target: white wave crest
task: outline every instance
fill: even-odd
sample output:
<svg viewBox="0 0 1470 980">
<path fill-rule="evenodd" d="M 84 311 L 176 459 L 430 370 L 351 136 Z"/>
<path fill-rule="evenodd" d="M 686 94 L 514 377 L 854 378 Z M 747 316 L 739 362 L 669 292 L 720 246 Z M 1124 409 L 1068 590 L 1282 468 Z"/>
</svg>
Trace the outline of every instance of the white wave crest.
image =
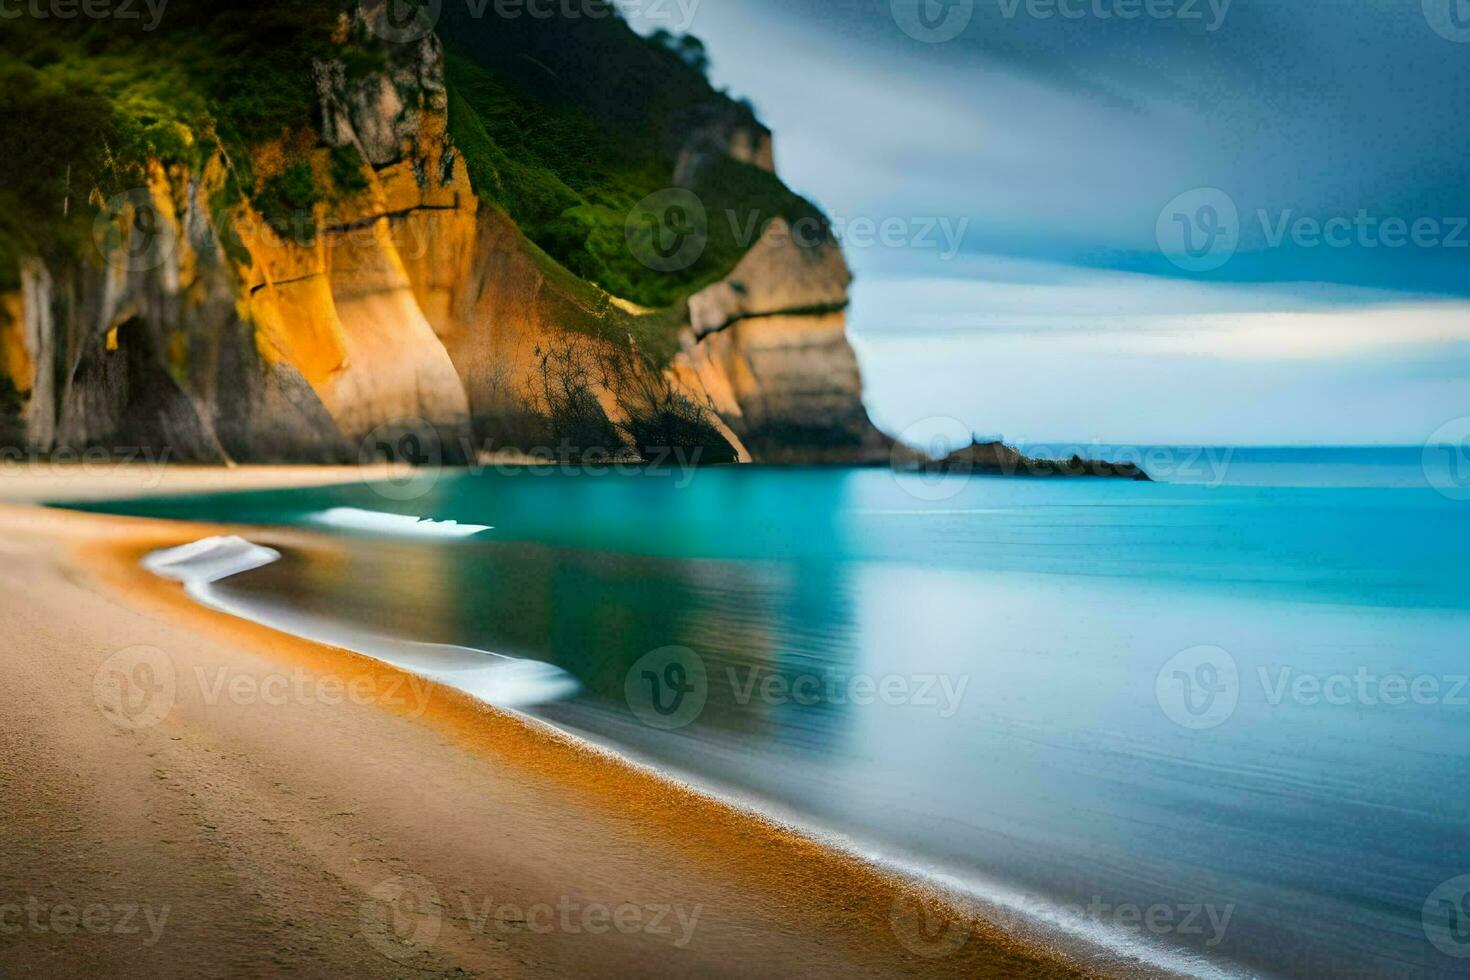
<svg viewBox="0 0 1470 980">
<path fill-rule="evenodd" d="M 490 525 L 460 524 L 455 521 L 440 521 L 408 515 L 402 515 L 350 507 L 337 507 L 311 514 L 308 519 L 314 522 L 338 528 L 401 536 L 424 537 L 465 538 L 493 529 Z"/>
</svg>

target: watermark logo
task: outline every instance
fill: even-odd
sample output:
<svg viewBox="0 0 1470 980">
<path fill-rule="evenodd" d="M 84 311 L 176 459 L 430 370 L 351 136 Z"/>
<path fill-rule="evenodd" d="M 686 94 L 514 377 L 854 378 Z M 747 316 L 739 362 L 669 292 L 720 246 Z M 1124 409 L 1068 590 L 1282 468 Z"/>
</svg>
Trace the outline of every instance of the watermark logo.
<svg viewBox="0 0 1470 980">
<path fill-rule="evenodd" d="M 1166 716 L 1176 724 L 1191 730 L 1207 730 L 1221 725 L 1234 714 L 1239 700 L 1240 686 L 1238 664 L 1227 651 L 1217 646 L 1201 645 L 1184 650 L 1170 658 L 1158 671 L 1155 681 L 1156 701 Z"/>
<path fill-rule="evenodd" d="M 693 939 L 704 906 L 658 903 L 639 905 L 628 901 L 612 906 L 599 902 L 583 902 L 564 894 L 555 903 L 539 902 L 523 905 L 516 903 L 498 903 L 489 895 L 473 901 L 469 895 L 462 896 L 462 918 L 471 934 L 482 936 L 495 932 L 512 933 L 527 931 L 540 936 L 557 932 L 573 935 L 603 935 L 614 932 L 626 935 L 640 934 L 666 939 L 676 948 L 687 948 Z"/>
<path fill-rule="evenodd" d="M 626 675 L 624 689 L 625 698 L 633 714 L 647 726 L 662 730 L 673 730 L 687 726 L 699 717 L 708 700 L 708 677 L 703 659 L 691 649 L 679 646 L 667 646 L 646 654 L 635 663 Z"/>
<path fill-rule="evenodd" d="M 857 674 L 853 675 L 801 673 L 792 676 L 761 666 L 751 666 L 742 673 L 734 667 L 726 667 L 727 680 L 736 704 L 746 706 L 754 701 L 773 706 L 795 705 L 810 707 L 822 704 L 838 706 L 868 706 L 876 704 L 932 709 L 943 719 L 951 718 L 959 711 L 971 678 L 967 675 L 931 674 Z"/>
<path fill-rule="evenodd" d="M 1220 268 L 1232 258 L 1239 245 L 1240 223 L 1238 210 L 1231 196 L 1216 188 L 1197 188 L 1176 196 L 1161 211 L 1156 222 L 1156 241 L 1162 253 L 1176 266 L 1187 271 L 1202 272 Z"/>
<path fill-rule="evenodd" d="M 1444 882 L 1432 891 L 1424 903 L 1421 915 L 1423 930 L 1430 943 L 1447 956 L 1460 959 L 1470 958 L 1470 875 L 1462 875 Z"/>
<path fill-rule="evenodd" d="M 363 476 L 363 483 L 385 499 L 402 502 L 419 499 L 431 491 L 442 476 L 444 457 L 443 448 L 437 428 L 422 419 L 405 416 L 380 425 L 365 436 L 359 448 L 359 466 L 365 471 L 373 470 L 385 463 L 406 467 L 403 471 L 384 477 L 367 472 Z"/>
<path fill-rule="evenodd" d="M 432 33 L 442 13 L 442 0 L 361 0 L 359 7 L 361 16 L 375 35 L 388 42 L 398 44 L 417 43 Z"/>
<path fill-rule="evenodd" d="M 1409 675 L 1398 673 L 1378 674 L 1361 665 L 1353 672 L 1320 673 L 1302 672 L 1290 666 L 1259 666 L 1255 672 L 1266 703 L 1274 708 L 1287 704 L 1306 707 L 1329 706 L 1394 707 L 1408 705 L 1423 707 L 1437 706 L 1453 708 L 1470 707 L 1470 674 L 1425 674 Z"/>
<path fill-rule="evenodd" d="M 944 415 L 919 419 L 899 433 L 890 452 L 890 465 L 897 483 L 910 496 L 925 502 L 942 502 L 953 498 L 963 491 L 973 470 L 973 464 L 960 453 L 974 444 L 975 438 L 969 427 L 959 420 Z"/>
<path fill-rule="evenodd" d="M 349 677 L 332 674 L 314 675 L 299 667 L 288 673 L 275 672 L 259 676 L 222 667 L 211 672 L 202 666 L 195 666 L 194 677 L 205 705 L 212 708 L 224 702 L 246 706 L 282 707 L 293 704 L 350 705 L 387 707 L 413 718 L 421 717 L 426 711 L 434 689 L 433 682 L 417 675 L 362 673 Z"/>
<path fill-rule="evenodd" d="M 1460 501 L 1470 500 L 1470 415 L 1451 420 L 1438 428 L 1425 442 L 1422 452 L 1421 462 L 1424 475 L 1429 485 L 1442 495 L 1450 499 Z"/>
<path fill-rule="evenodd" d="M 143 472 L 148 475 L 142 485 L 149 490 L 158 487 L 164 478 L 173 447 L 164 445 L 160 450 L 150 446 L 92 446 L 79 450 L 63 446 L 44 452 L 32 447 L 0 446 L 0 476 L 11 470 L 25 470 L 30 472 L 51 471 L 66 474 L 78 469 L 86 477 L 99 479 L 116 472 Z"/>
<path fill-rule="evenodd" d="M 1447 40 L 1457 43 L 1470 43 L 1470 3 L 1465 0 L 1423 0 L 1422 7 L 1425 19 L 1434 32 Z"/>
<path fill-rule="evenodd" d="M 692 266 L 703 256 L 709 240 L 708 214 L 703 203 L 697 195 L 683 188 L 668 188 L 647 196 L 630 211 L 625 224 L 625 237 L 629 248 L 636 259 L 646 267 L 659 272 L 682 271 Z"/>
<path fill-rule="evenodd" d="M 92 233 L 94 245 L 102 258 L 110 267 L 127 272 L 144 272 L 160 268 L 172 258 L 177 248 L 177 234 L 169 217 L 161 211 L 149 188 L 135 188 L 111 197 L 94 218 Z"/>
<path fill-rule="evenodd" d="M 893 19 L 903 32 L 915 40 L 930 44 L 941 43 L 954 39 L 964 32 L 972 20 L 975 9 L 974 0 L 890 0 L 890 8 Z"/>
<path fill-rule="evenodd" d="M 48 903 L 35 896 L 29 896 L 24 903 L 0 903 L 0 937 L 13 936 L 24 933 L 66 936 L 82 933 L 97 936 L 139 937 L 143 947 L 154 947 L 161 939 L 173 907 L 168 904 L 157 906 L 137 902 Z M 0 965 L 0 980 L 5 976 L 4 968 Z"/>
<path fill-rule="evenodd" d="M 1013 20 L 1023 8 L 1027 16 L 1036 20 L 1049 20 L 1055 18 L 1074 21 L 1090 18 L 1103 21 L 1147 19 L 1156 21 L 1175 20 L 1184 24 L 1199 24 L 1205 33 L 1213 33 L 1223 26 L 1233 0 L 997 0 L 1004 19 Z"/>
<path fill-rule="evenodd" d="M 1181 652 L 1162 667 L 1156 678 L 1156 700 L 1170 720 L 1186 728 L 1199 730 L 1217 727 L 1232 716 L 1243 698 L 1270 710 L 1317 709 L 1325 707 L 1470 709 L 1470 674 L 1380 673 L 1362 664 L 1352 669 L 1326 672 L 1302 670 L 1292 665 L 1260 664 L 1243 676 L 1230 654 L 1216 646 L 1200 646 Z"/>
<path fill-rule="evenodd" d="M 1267 250 L 1288 247 L 1304 250 L 1333 249 L 1421 249 L 1470 250 L 1470 217 L 1449 215 L 1383 215 L 1360 207 L 1356 212 L 1324 215 L 1301 214 L 1294 208 L 1269 209 L 1257 208 L 1248 229 Z M 1172 263 L 1188 271 L 1209 271 L 1225 265 L 1238 250 L 1243 232 L 1243 219 L 1232 199 L 1219 189 L 1200 188 L 1178 196 L 1161 211 L 1155 228 L 1159 249 Z"/>
<path fill-rule="evenodd" d="M 143 19 L 143 8 L 147 10 L 148 21 L 140 26 L 143 32 L 152 32 L 160 25 L 168 0 L 88 0 L 0 0 L 0 21 L 15 20 L 24 17 L 37 20 L 74 20 L 80 17 L 90 20 L 136 21 Z"/>
<path fill-rule="evenodd" d="M 911 952 L 926 959 L 938 959 L 953 954 L 969 940 L 975 918 L 969 899 L 959 892 L 934 886 L 910 885 L 901 890 L 891 905 L 889 918 L 891 930 L 900 943 Z"/>
<path fill-rule="evenodd" d="M 94 676 L 93 690 L 95 702 L 107 718 L 120 728 L 134 730 L 152 727 L 163 721 L 174 705 L 177 693 L 177 678 L 173 662 L 165 652 L 155 647 L 139 645 L 126 648 L 111 655 L 101 665 Z"/>
<path fill-rule="evenodd" d="M 359 918 L 363 937 L 379 954 L 392 961 L 402 962 L 423 954 L 437 942 L 442 926 L 442 908 L 439 895 L 432 882 L 420 875 L 410 873 L 385 880 L 374 887 L 361 905 Z"/>
</svg>

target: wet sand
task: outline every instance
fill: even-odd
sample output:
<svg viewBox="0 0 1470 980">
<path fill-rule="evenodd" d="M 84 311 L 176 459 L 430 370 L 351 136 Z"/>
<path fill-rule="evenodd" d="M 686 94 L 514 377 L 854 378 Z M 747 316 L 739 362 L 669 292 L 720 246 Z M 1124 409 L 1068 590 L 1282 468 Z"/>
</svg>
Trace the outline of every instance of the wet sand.
<svg viewBox="0 0 1470 980">
<path fill-rule="evenodd" d="M 1005 932 L 975 914 L 854 858 L 540 726 L 355 654 L 304 641 L 198 606 L 178 586 L 138 567 L 142 554 L 233 529 L 78 514 L 16 504 L 0 506 L 0 626 L 8 669 L 0 700 L 0 974 L 216 975 L 891 976 L 1075 977 L 1102 973 L 1043 943 Z M 81 484 L 54 474 L 0 485 L 0 495 L 77 499 L 106 495 L 95 476 Z M 303 471 L 239 470 L 224 486 L 300 483 Z M 178 470 L 150 492 L 187 492 L 201 483 Z M 259 543 L 291 548 L 299 532 L 251 531 Z M 306 471 L 315 483 L 336 482 L 328 472 Z M 111 481 L 136 493 L 140 480 Z"/>
</svg>

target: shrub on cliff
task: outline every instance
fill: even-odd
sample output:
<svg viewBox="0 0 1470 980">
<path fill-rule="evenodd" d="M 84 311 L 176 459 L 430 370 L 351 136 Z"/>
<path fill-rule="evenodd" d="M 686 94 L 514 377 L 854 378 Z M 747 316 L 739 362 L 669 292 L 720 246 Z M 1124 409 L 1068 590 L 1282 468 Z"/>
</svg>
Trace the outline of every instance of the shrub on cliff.
<svg viewBox="0 0 1470 980">
<path fill-rule="evenodd" d="M 658 33 L 642 38 L 609 8 L 607 17 L 497 19 L 493 6 L 479 19 L 446 5 L 439 31 L 445 42 L 451 134 L 464 155 L 472 184 L 481 197 L 504 210 L 529 238 L 570 271 L 612 293 L 647 307 L 665 307 L 727 275 L 771 219 L 780 216 L 792 223 L 821 212 L 764 169 L 724 158 L 701 169 L 690 187 L 708 211 L 708 237 L 695 261 L 677 270 L 653 269 L 639 261 L 625 238 L 629 215 L 648 197 L 675 185 L 675 163 L 693 122 L 740 107 L 755 127 L 754 113 L 713 89 L 704 75 L 708 63 L 702 44 L 692 37 Z"/>
<path fill-rule="evenodd" d="M 625 447 L 621 432 L 609 419 L 596 393 L 598 356 L 590 343 L 573 342 L 559 349 L 536 347 L 538 374 L 532 385 L 528 401 L 537 407 L 544 434 L 541 440 L 542 448 L 559 450 L 565 446 L 576 458 L 588 453 L 615 454 Z"/>
</svg>

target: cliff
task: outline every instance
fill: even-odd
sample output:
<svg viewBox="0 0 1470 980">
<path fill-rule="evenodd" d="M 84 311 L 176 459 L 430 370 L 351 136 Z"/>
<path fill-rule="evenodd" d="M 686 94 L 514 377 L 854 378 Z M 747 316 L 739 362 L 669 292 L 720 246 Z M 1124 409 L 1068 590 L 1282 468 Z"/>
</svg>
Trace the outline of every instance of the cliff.
<svg viewBox="0 0 1470 980">
<path fill-rule="evenodd" d="M 115 99 L 67 89 L 61 94 L 97 110 L 132 148 L 132 163 L 72 148 L 27 165 L 52 169 L 35 196 L 0 204 L 37 212 L 21 234 L 0 224 L 0 263 L 12 255 L 11 287 L 0 295 L 0 438 L 39 451 L 149 448 L 174 460 L 326 462 L 395 454 L 405 433 L 436 442 L 447 460 L 496 449 L 637 452 L 696 448 L 705 460 L 869 460 L 887 453 L 863 408 L 861 378 L 843 329 L 850 274 L 824 217 L 774 177 L 771 136 L 747 107 L 714 92 L 679 52 L 637 37 L 620 19 L 516 21 L 508 31 L 447 16 L 436 34 L 393 36 L 372 7 L 335 13 L 300 30 L 313 40 L 277 120 L 255 104 L 210 88 L 213 65 L 181 59 L 189 76 L 139 116 L 141 80 Z M 197 33 L 216 29 L 212 10 L 122 50 L 160 56 Z M 52 63 L 16 66 L 30 93 L 44 93 Z"/>
</svg>

